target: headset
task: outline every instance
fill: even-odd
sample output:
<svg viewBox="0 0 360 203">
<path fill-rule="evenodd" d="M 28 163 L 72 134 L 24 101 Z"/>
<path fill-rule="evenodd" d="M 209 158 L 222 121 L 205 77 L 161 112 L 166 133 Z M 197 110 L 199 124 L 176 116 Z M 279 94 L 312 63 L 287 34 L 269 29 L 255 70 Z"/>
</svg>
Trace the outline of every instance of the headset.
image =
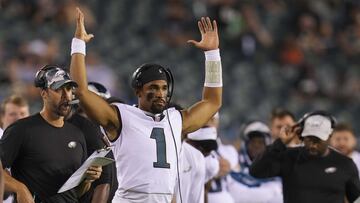
<svg viewBox="0 0 360 203">
<path fill-rule="evenodd" d="M 295 126 L 296 127 L 300 127 L 300 128 L 297 132 L 297 133 L 301 140 L 302 139 L 301 135 L 303 131 L 305 124 L 306 120 L 310 117 L 317 115 L 325 117 L 329 119 L 331 123 L 331 127 L 332 129 L 335 128 L 337 122 L 335 118 L 329 113 L 325 111 L 319 110 L 305 114 L 300 120 L 299 120 Z"/>
<path fill-rule="evenodd" d="M 169 104 L 172 97 L 174 86 L 174 78 L 169 68 L 166 68 L 160 65 L 151 63 L 147 63 L 142 65 L 138 68 L 136 70 L 133 74 L 131 78 L 131 85 L 134 89 L 141 88 L 144 84 L 141 80 L 141 76 L 143 73 L 151 68 L 157 68 L 155 69 L 160 70 L 164 71 L 165 74 L 167 79 L 168 89 L 167 96 L 166 101 L 167 99 L 167 105 Z"/>
<path fill-rule="evenodd" d="M 34 83 L 35 87 L 42 88 L 42 89 L 46 89 L 48 86 L 46 78 L 46 74 L 49 70 L 56 69 L 62 69 L 59 66 L 55 65 L 45 65 L 39 70 L 37 72 L 35 76 Z"/>
</svg>

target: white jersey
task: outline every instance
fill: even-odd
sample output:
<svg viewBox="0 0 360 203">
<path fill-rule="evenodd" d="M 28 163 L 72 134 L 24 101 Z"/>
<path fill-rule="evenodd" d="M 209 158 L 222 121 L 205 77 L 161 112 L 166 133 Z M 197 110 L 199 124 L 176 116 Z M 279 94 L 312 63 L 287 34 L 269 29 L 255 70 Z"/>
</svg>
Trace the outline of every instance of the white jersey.
<svg viewBox="0 0 360 203">
<path fill-rule="evenodd" d="M 5 200 L 3 200 L 3 203 L 13 203 L 14 201 L 14 197 L 15 196 L 11 195 Z"/>
<path fill-rule="evenodd" d="M 236 180 L 231 177 L 228 177 L 228 188 L 230 193 L 233 198 L 235 203 L 282 203 L 283 201 L 282 187 L 281 180 L 275 181 L 262 182 L 259 186 L 250 186 L 244 183 L 240 182 Z M 251 178 L 249 180 L 251 183 Z"/>
<path fill-rule="evenodd" d="M 360 153 L 357 151 L 353 151 L 350 156 L 354 162 L 357 167 L 359 175 L 360 178 Z"/>
<path fill-rule="evenodd" d="M 223 190 L 215 193 L 211 192 L 208 193 L 208 203 L 234 203 L 234 201 L 232 197 L 228 191 Z"/>
<path fill-rule="evenodd" d="M 205 158 L 201 152 L 189 144 L 184 141 L 182 147 L 180 154 L 180 183 L 182 202 L 185 203 L 204 203 L 204 198 L 205 176 L 206 171 L 205 166 Z M 178 185 L 176 185 L 176 202 L 181 203 L 180 198 L 179 190 L 178 189 Z"/>
<path fill-rule="evenodd" d="M 238 170 L 238 153 L 234 146 L 230 145 L 225 145 L 218 141 L 218 147 L 219 145 L 217 152 L 218 150 L 219 155 L 228 161 L 229 161 L 231 170 L 235 171 Z"/>
<path fill-rule="evenodd" d="M 164 118 L 159 121 L 154 121 L 152 117 L 148 116 L 141 110 L 135 107 L 123 104 L 116 104 L 121 116 L 122 128 L 118 139 L 113 142 L 114 146 L 114 156 L 116 160 L 117 175 L 119 186 L 114 198 L 112 202 L 147 202 L 151 203 L 160 202 L 171 202 L 172 197 L 177 179 L 177 155 L 179 155 L 181 144 L 182 118 L 180 112 L 172 108 L 164 112 Z M 175 148 L 174 138 L 177 146 L 177 152 Z M 170 128 L 169 120 L 171 124 Z"/>
<path fill-rule="evenodd" d="M 232 197 L 229 192 L 228 187 L 227 176 L 229 175 L 226 175 L 226 176 L 219 179 L 213 180 L 211 183 L 211 188 L 208 194 L 208 203 L 233 203 L 234 201 Z M 235 170 L 237 167 L 237 154 L 236 150 L 233 146 L 229 145 L 224 145 L 220 142 L 218 142 L 219 146 L 217 152 L 212 154 L 216 155 L 215 156 L 224 158 L 224 159 L 228 160 L 231 166 L 232 170 Z"/>
</svg>

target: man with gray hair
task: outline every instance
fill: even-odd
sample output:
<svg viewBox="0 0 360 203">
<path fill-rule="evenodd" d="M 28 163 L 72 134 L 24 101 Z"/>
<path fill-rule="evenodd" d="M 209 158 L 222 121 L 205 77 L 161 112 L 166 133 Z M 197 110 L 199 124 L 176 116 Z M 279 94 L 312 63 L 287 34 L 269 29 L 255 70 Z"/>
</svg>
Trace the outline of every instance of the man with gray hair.
<svg viewBox="0 0 360 203">
<path fill-rule="evenodd" d="M 250 169 L 250 174 L 255 177 L 260 178 L 265 178 L 279 176 L 282 178 L 283 184 L 284 203 L 324 202 L 344 202 L 344 195 L 350 202 L 354 202 L 360 195 L 360 182 L 358 176 L 358 172 L 354 163 L 351 159 L 341 154 L 329 147 L 329 138 L 337 121 L 328 113 L 321 111 L 317 111 L 305 115 L 295 126 L 282 128 L 279 138 L 260 156 L 255 160 Z M 292 148 L 287 148 L 286 144 L 291 141 L 293 137 L 300 135 L 304 142 L 304 146 Z"/>
</svg>

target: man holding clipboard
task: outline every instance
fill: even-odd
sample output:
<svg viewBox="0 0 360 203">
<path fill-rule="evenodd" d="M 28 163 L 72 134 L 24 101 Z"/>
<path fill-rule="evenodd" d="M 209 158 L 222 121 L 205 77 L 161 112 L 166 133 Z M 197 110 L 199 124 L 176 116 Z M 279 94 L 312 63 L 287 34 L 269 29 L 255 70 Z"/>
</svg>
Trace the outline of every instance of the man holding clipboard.
<svg viewBox="0 0 360 203">
<path fill-rule="evenodd" d="M 62 193 L 58 193 L 59 189 L 64 183 L 79 167 L 84 161 L 87 156 L 85 139 L 83 134 L 80 130 L 70 123 L 64 120 L 71 110 L 72 91 L 77 85 L 62 68 L 52 65 L 47 65 L 37 72 L 35 80 L 35 86 L 41 89 L 41 96 L 43 100 L 43 108 L 40 112 L 26 118 L 17 121 L 6 129 L 0 144 L 3 150 L 2 159 L 4 168 L 11 168 L 12 177 L 5 172 L 5 190 L 16 194 L 17 203 L 61 203 L 78 202 L 79 198 L 89 189 L 92 182 L 100 177 L 102 170 L 101 166 L 91 166 L 86 169 L 84 180 L 76 187 Z"/>
</svg>

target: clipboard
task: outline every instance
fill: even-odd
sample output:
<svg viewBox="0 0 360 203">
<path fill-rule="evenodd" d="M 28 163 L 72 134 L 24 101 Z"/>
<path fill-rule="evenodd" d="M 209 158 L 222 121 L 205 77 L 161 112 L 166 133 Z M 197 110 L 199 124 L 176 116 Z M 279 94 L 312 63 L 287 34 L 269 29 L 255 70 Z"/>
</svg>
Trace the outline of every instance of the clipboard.
<svg viewBox="0 0 360 203">
<path fill-rule="evenodd" d="M 86 160 L 68 179 L 62 186 L 58 191 L 58 193 L 61 193 L 74 188 L 78 186 L 85 178 L 85 173 L 90 166 L 105 166 L 109 164 L 114 162 L 114 159 L 109 158 L 105 157 L 110 151 L 112 149 L 108 148 L 104 148 L 106 149 L 102 149 L 94 151 L 92 155 L 86 159 Z"/>
</svg>

